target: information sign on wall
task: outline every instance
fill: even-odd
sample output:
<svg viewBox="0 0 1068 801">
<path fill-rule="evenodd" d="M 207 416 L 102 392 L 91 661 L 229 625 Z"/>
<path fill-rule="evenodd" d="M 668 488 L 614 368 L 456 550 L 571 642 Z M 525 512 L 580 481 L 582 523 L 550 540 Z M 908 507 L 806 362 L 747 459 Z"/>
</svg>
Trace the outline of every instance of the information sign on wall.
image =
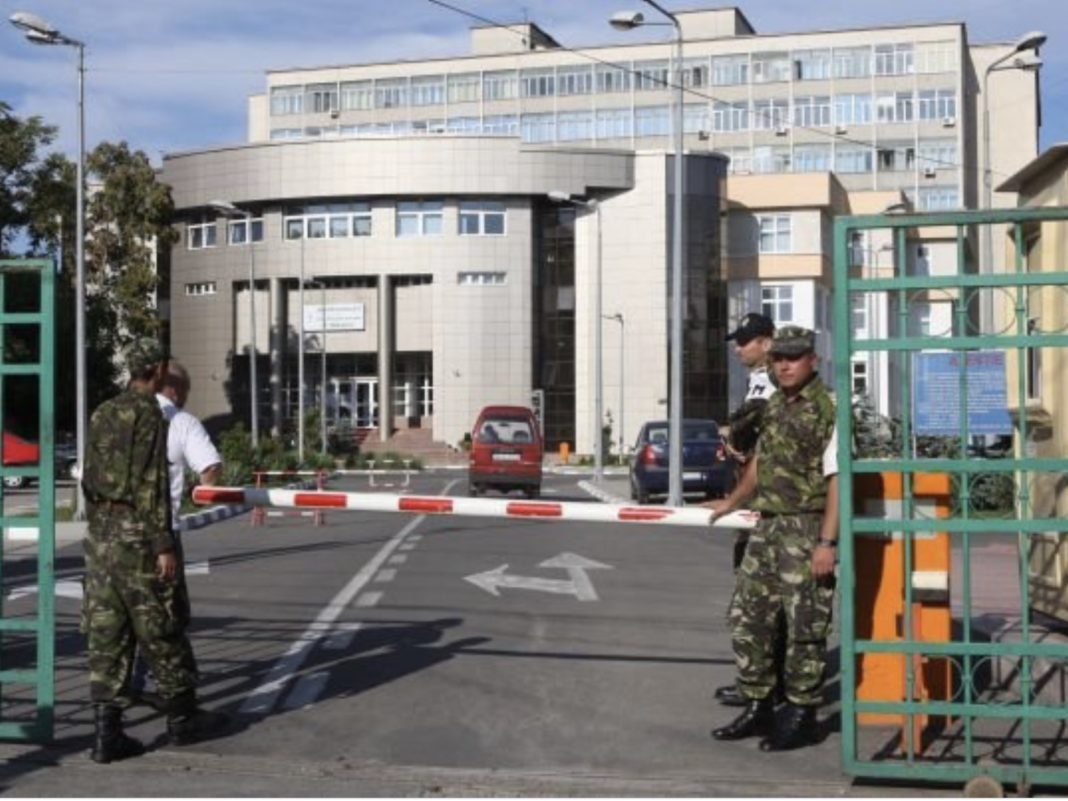
<svg viewBox="0 0 1068 801">
<path fill-rule="evenodd" d="M 327 332 L 352 330 L 361 331 L 365 330 L 364 303 L 344 303 L 340 304 L 314 305 L 304 305 L 304 328 L 306 332 L 312 332 L 323 331 L 325 318 L 325 327 Z"/>
</svg>

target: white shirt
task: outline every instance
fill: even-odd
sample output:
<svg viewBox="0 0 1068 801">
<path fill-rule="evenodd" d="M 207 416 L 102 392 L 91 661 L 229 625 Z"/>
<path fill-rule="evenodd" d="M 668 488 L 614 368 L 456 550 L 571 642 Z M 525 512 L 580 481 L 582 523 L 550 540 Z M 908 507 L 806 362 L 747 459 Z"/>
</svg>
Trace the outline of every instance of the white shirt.
<svg viewBox="0 0 1068 801">
<path fill-rule="evenodd" d="M 203 425 L 194 415 L 179 408 L 168 398 L 160 393 L 155 396 L 164 416 L 169 422 L 167 449 L 173 522 L 177 529 L 182 496 L 184 489 L 184 471 L 188 468 L 199 474 L 213 465 L 220 464 L 222 460 Z"/>
<path fill-rule="evenodd" d="M 749 374 L 747 386 L 747 392 L 744 399 L 746 401 L 756 399 L 769 400 L 777 390 L 777 388 L 771 379 L 768 369 L 763 366 L 758 366 L 752 370 Z"/>
</svg>

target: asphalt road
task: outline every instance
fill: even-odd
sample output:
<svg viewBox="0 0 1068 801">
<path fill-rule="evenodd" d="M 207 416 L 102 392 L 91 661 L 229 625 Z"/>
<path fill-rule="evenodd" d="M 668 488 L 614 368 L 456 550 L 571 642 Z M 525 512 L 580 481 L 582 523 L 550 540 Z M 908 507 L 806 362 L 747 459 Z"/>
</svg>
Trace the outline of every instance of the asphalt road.
<svg viewBox="0 0 1068 801">
<path fill-rule="evenodd" d="M 769 758 L 751 741 L 726 745 L 710 740 L 708 730 L 732 715 L 712 702 L 711 689 L 733 678 L 733 663 L 724 618 L 733 582 L 729 564 L 733 534 L 719 532 L 630 526 L 330 512 L 322 528 L 303 517 L 269 518 L 266 527 L 250 527 L 248 514 L 185 534 L 194 612 L 193 639 L 202 670 L 202 704 L 231 713 L 234 723 L 221 738 L 184 749 L 162 746 L 141 760 L 101 768 L 84 758 L 91 730 L 82 639 L 77 630 L 80 545 L 63 548 L 58 555 L 56 743 L 46 748 L 0 746 L 0 782 L 17 795 L 503 795 L 818 795 L 871 794 L 871 788 L 853 788 L 839 772 L 837 734 L 815 747 Z M 27 613 L 36 601 L 26 561 L 6 573 L 7 615 Z M 459 495 L 467 492 L 464 474 L 443 472 L 414 478 L 409 493 Z M 161 716 L 139 708 L 127 716 L 131 732 L 150 743 L 164 730 Z M 595 502 L 579 488 L 576 477 L 548 476 L 545 498 Z M 367 479 L 333 481 L 332 488 L 367 490 Z"/>
</svg>

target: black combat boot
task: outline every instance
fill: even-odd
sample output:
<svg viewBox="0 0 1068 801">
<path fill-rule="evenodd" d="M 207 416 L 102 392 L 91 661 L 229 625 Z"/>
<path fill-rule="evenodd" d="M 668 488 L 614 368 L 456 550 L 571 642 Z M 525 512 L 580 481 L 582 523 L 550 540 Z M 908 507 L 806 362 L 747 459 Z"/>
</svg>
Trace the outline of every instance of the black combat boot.
<svg viewBox="0 0 1068 801">
<path fill-rule="evenodd" d="M 211 739 L 216 736 L 225 728 L 229 721 L 228 715 L 194 707 L 182 711 L 169 713 L 167 717 L 167 729 L 171 744 L 179 746 L 191 745 L 201 741 Z"/>
<path fill-rule="evenodd" d="M 817 742 L 818 736 L 816 717 L 816 708 L 811 706 L 799 706 L 788 702 L 782 709 L 777 717 L 773 733 L 760 742 L 759 746 L 762 751 L 785 751 L 800 748 Z"/>
<path fill-rule="evenodd" d="M 722 741 L 738 740 L 758 734 L 765 734 L 772 725 L 774 714 L 774 708 L 770 697 L 762 699 L 748 701 L 744 711 L 733 721 L 725 726 L 712 730 L 711 735 L 714 739 Z"/>
<path fill-rule="evenodd" d="M 746 706 L 748 702 L 746 698 L 740 694 L 735 684 L 721 686 L 715 689 L 714 694 L 715 700 L 724 706 L 735 707 L 741 707 Z"/>
<path fill-rule="evenodd" d="M 120 707 L 107 704 L 96 704 L 94 708 L 95 714 L 95 739 L 90 755 L 94 762 L 104 764 L 123 759 L 143 755 L 145 751 L 143 744 L 138 740 L 124 734 L 122 723 L 122 711 Z"/>
</svg>

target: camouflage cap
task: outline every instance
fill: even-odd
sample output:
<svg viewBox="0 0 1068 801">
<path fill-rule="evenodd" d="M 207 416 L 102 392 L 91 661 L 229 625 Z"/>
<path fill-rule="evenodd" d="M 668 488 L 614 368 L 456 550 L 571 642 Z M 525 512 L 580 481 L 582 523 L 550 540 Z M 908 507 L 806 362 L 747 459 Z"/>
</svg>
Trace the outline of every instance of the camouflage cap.
<svg viewBox="0 0 1068 801">
<path fill-rule="evenodd" d="M 776 331 L 769 351 L 769 355 L 800 356 L 815 350 L 815 335 L 812 330 L 798 326 L 783 326 Z"/>
<path fill-rule="evenodd" d="M 133 340 L 123 351 L 123 358 L 126 366 L 130 373 L 134 375 L 140 374 L 161 363 L 167 359 L 166 349 L 156 340 L 149 337 L 140 337 Z"/>
</svg>

